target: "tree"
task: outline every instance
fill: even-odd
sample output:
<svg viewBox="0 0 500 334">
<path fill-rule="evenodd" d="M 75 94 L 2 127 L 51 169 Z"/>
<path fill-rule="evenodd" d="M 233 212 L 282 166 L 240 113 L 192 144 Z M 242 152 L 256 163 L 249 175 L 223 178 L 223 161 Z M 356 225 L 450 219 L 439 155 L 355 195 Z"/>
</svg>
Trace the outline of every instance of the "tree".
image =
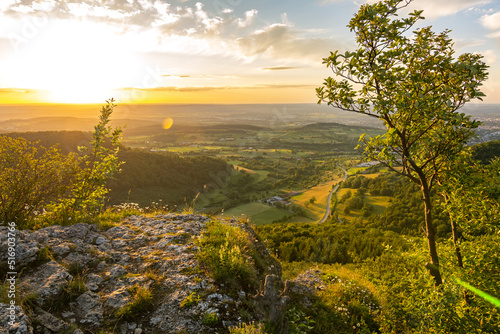
<svg viewBox="0 0 500 334">
<path fill-rule="evenodd" d="M 460 157 L 460 162 L 456 166 L 450 167 L 439 182 L 442 186 L 440 192 L 444 199 L 442 204 L 444 209 L 449 214 L 451 223 L 456 256 L 458 266 L 463 268 L 463 263 L 460 248 L 461 235 L 465 234 L 467 239 L 478 235 L 493 234 L 497 233 L 500 229 L 500 159 L 498 158 L 489 161 L 489 164 L 485 165 L 473 159 L 471 155 L 472 150 L 465 150 Z"/>
<path fill-rule="evenodd" d="M 404 18 L 398 18 L 397 11 L 409 4 L 412 0 L 387 0 L 373 4 L 363 5 L 347 26 L 356 33 L 357 51 L 341 54 L 337 51 L 331 53 L 329 57 L 324 59 L 324 64 L 331 68 L 337 79 L 328 77 L 322 86 L 316 90 L 319 100 L 339 109 L 367 115 L 381 120 L 386 128 L 386 134 L 367 139 L 359 138 L 364 144 L 364 155 L 366 159 L 380 162 L 394 171 L 407 177 L 420 187 L 425 205 L 425 222 L 430 260 L 426 265 L 434 279 L 436 285 L 442 284 L 435 238 L 436 232 L 432 220 L 432 210 L 431 191 L 446 164 L 451 162 L 474 134 L 474 129 L 480 125 L 469 116 L 457 111 L 467 102 L 485 95 L 480 90 L 481 83 L 487 78 L 486 67 L 481 55 L 467 53 L 454 58 L 453 44 L 448 30 L 438 34 L 432 32 L 431 27 L 417 28 L 411 37 L 409 31 L 422 17 L 422 11 L 415 11 Z"/>
<path fill-rule="evenodd" d="M 115 174 L 123 163 L 119 161 L 118 156 L 122 131 L 120 127 L 113 129 L 109 124 L 111 115 L 115 106 L 114 99 L 106 100 L 107 104 L 100 109 L 99 122 L 95 127 L 92 135 L 91 150 L 89 155 L 83 156 L 82 161 L 83 168 L 77 175 L 76 181 L 72 190 L 72 197 L 68 203 L 72 211 L 79 212 L 85 212 L 91 216 L 102 204 L 102 200 L 109 191 L 106 186 L 106 181 Z M 79 147 L 80 152 L 85 152 L 88 147 Z"/>
</svg>

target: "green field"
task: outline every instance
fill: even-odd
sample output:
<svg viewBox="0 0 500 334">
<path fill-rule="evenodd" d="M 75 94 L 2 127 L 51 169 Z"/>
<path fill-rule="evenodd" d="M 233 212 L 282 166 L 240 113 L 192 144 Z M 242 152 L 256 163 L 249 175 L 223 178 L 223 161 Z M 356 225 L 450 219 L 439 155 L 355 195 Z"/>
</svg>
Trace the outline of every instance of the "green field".
<svg viewBox="0 0 500 334">
<path fill-rule="evenodd" d="M 325 213 L 327 201 L 328 196 L 334 186 L 339 182 L 339 178 L 336 178 L 335 180 L 328 182 L 323 183 L 315 187 L 305 190 L 300 194 L 293 197 L 294 203 L 304 208 L 306 212 L 308 217 L 315 221 L 317 221 L 321 219 Z M 310 201 L 313 197 L 317 200 L 311 205 Z"/>
<path fill-rule="evenodd" d="M 336 207 L 336 212 L 341 219 L 346 219 L 350 221 L 357 219 L 366 220 L 367 218 L 362 216 L 360 210 L 351 209 L 349 214 L 344 214 L 345 204 L 343 203 L 339 203 L 339 199 L 348 192 L 350 191 L 353 197 L 357 194 L 357 189 L 344 188 L 340 188 L 336 193 L 337 204 Z M 373 214 L 383 214 L 384 210 L 389 206 L 389 201 L 390 197 L 386 196 L 372 196 L 369 192 L 364 195 L 365 200 L 363 201 L 368 205 L 372 205 L 374 210 L 373 209 Z M 375 178 L 382 173 L 378 172 L 376 173 L 362 173 L 363 176 L 367 178 Z M 348 170 L 349 174 L 352 171 L 363 171 L 367 169 L 366 167 L 360 167 L 356 168 L 352 168 Z M 381 170 L 385 171 L 388 169 L 384 168 Z"/>
<path fill-rule="evenodd" d="M 246 218 L 250 219 L 250 222 L 256 225 L 261 225 L 270 223 L 274 220 L 276 220 L 291 214 L 287 210 L 275 208 L 275 207 L 257 202 L 252 202 L 235 207 L 228 210 L 223 214 L 228 217 L 241 218 Z"/>
</svg>

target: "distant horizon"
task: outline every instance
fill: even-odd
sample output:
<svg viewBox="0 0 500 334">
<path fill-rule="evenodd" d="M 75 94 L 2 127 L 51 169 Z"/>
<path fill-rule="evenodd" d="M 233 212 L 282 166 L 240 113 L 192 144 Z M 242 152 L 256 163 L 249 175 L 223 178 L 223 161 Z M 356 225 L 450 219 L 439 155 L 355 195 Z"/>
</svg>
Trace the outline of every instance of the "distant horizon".
<svg viewBox="0 0 500 334">
<path fill-rule="evenodd" d="M 321 62 L 333 51 L 353 51 L 358 48 L 354 35 L 347 26 L 361 6 L 374 0 L 315 0 L 306 3 L 300 0 L 276 1 L 261 0 L 243 1 L 216 1 L 190 0 L 93 1 L 51 0 L 27 1 L 6 0 L 0 2 L 0 98 L 2 105 L 99 105 L 112 96 L 122 105 L 198 105 L 313 104 L 317 102 L 315 89 L 334 73 Z M 489 67 L 489 77 L 484 83 L 485 103 L 500 104 L 500 2 L 489 0 L 420 0 L 413 1 L 399 13 L 401 18 L 420 8 L 426 19 L 417 23 L 414 29 L 430 26 L 437 33 L 450 29 L 456 56 L 465 53 L 480 53 Z"/>
<path fill-rule="evenodd" d="M 113 102 L 118 106 L 130 106 L 147 105 L 151 106 L 156 105 L 201 105 L 199 106 L 208 105 L 276 105 L 319 105 L 318 103 L 312 102 L 287 102 L 265 103 L 166 103 L 152 103 L 154 102 L 149 103 L 145 102 L 141 103 L 121 103 L 118 101 Z M 49 106 L 53 105 L 58 106 L 101 106 L 107 103 L 104 101 L 101 103 L 40 103 L 35 102 L 31 103 L 0 103 L 0 107 L 15 106 Z M 469 105 L 500 105 L 500 102 L 483 102 L 474 100 L 466 103 L 460 109 Z M 327 106 L 327 103 L 322 103 L 321 106 Z M 338 109 L 332 106 L 328 106 L 331 108 Z"/>
</svg>

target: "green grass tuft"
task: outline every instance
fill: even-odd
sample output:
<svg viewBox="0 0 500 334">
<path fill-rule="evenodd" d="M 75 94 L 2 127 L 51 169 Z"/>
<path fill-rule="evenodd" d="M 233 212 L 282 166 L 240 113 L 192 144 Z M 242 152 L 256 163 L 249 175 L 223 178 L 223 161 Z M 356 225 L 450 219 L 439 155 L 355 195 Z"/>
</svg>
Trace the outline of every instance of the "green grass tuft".
<svg viewBox="0 0 500 334">
<path fill-rule="evenodd" d="M 153 295 L 151 290 L 145 287 L 135 286 L 130 290 L 133 292 L 133 300 L 115 313 L 116 317 L 125 320 L 135 320 L 139 317 L 143 315 L 149 310 L 153 304 Z"/>
<path fill-rule="evenodd" d="M 211 276 L 220 283 L 228 284 L 233 287 L 248 287 L 255 283 L 257 277 L 257 273 L 254 266 L 254 260 L 252 256 L 254 252 L 253 246 L 246 233 L 237 227 L 232 226 L 217 222 L 212 222 L 207 225 L 207 231 L 196 241 L 201 250 L 197 254 L 198 259 L 202 262 Z"/>
<path fill-rule="evenodd" d="M 201 300 L 199 295 L 195 292 L 192 292 L 190 295 L 186 296 L 187 297 L 183 300 L 182 300 L 180 304 L 181 308 L 188 307 L 195 305 Z"/>
<path fill-rule="evenodd" d="M 252 322 L 253 323 L 241 323 L 237 325 L 239 326 L 229 327 L 229 333 L 232 334 L 266 334 L 263 324 L 260 323 L 256 324 Z"/>
</svg>

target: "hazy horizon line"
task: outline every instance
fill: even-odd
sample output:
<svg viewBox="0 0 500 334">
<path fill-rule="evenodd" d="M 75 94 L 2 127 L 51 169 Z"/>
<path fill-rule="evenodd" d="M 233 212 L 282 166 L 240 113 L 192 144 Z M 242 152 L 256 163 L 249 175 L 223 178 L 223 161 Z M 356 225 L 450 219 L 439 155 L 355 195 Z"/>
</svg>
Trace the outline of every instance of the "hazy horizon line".
<svg viewBox="0 0 500 334">
<path fill-rule="evenodd" d="M 122 103 L 115 101 L 114 102 L 117 106 L 124 105 L 151 105 L 149 106 L 158 105 L 208 105 L 212 106 L 217 105 L 321 105 L 316 102 L 298 102 L 276 103 L 171 103 L 167 102 L 163 103 Z M 60 106 L 100 106 L 107 103 L 106 101 L 99 103 L 54 103 L 50 102 L 38 103 L 0 103 L 0 107 L 9 106 L 53 106 L 51 105 Z M 481 102 L 471 101 L 463 106 L 472 105 L 500 105 L 500 103 L 486 102 Z M 327 106 L 327 103 L 322 103 L 321 106 Z"/>
</svg>

